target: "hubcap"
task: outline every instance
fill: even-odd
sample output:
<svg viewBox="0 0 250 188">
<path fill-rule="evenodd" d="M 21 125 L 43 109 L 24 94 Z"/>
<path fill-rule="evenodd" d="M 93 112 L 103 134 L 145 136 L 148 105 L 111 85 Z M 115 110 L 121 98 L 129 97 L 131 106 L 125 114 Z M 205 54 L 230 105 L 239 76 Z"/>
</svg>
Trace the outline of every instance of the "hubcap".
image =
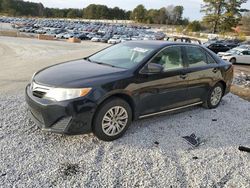
<svg viewBox="0 0 250 188">
<path fill-rule="evenodd" d="M 215 106 L 220 102 L 222 95 L 222 91 L 221 87 L 215 87 L 211 95 L 211 103 L 214 107 Z"/>
<path fill-rule="evenodd" d="M 122 132 L 122 130 L 126 127 L 128 120 L 128 114 L 126 110 L 121 106 L 115 106 L 108 110 L 104 116 L 102 122 L 102 129 L 105 134 L 109 136 L 114 136 Z"/>
</svg>

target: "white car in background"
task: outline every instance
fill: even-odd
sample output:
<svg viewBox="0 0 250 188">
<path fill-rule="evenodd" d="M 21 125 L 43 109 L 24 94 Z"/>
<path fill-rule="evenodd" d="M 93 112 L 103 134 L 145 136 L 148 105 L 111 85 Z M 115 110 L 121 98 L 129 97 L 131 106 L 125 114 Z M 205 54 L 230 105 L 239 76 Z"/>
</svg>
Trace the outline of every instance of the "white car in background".
<svg viewBox="0 0 250 188">
<path fill-rule="evenodd" d="M 108 40 L 108 44 L 117 44 L 121 42 L 120 36 L 119 35 L 115 35 L 110 39 Z"/>
<path fill-rule="evenodd" d="M 224 60 L 228 61 L 234 64 L 235 63 L 249 64 L 250 66 L 250 49 L 238 48 L 239 47 L 232 49 L 226 52 L 219 52 L 218 55 L 220 57 Z"/>
<path fill-rule="evenodd" d="M 101 38 L 96 36 L 97 37 L 94 37 L 90 40 L 93 42 L 100 42 Z"/>
</svg>

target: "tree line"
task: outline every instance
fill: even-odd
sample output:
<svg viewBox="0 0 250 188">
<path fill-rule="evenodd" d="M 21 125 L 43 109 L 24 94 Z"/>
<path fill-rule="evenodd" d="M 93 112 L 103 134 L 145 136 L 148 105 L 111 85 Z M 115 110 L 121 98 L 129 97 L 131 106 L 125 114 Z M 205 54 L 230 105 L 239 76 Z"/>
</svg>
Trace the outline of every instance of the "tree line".
<svg viewBox="0 0 250 188">
<path fill-rule="evenodd" d="M 28 2 L 21 0 L 0 0 L 0 13 L 11 16 L 28 16 L 35 17 L 58 18 L 74 18 L 97 19 L 107 19 L 130 20 L 134 20 L 142 23 L 159 24 L 182 24 L 182 16 L 184 8 L 181 6 L 168 6 L 167 8 L 155 9 L 151 9 L 147 10 L 143 5 L 139 5 L 132 11 L 128 11 L 121 9 L 118 7 L 110 8 L 104 5 L 91 4 L 85 8 L 81 9 L 71 9 L 73 8 L 68 9 L 50 8 L 44 7 L 42 3 L 38 3 Z"/>
<path fill-rule="evenodd" d="M 175 6 L 171 5 L 166 7 L 163 7 L 159 9 L 151 9 L 147 10 L 142 4 L 140 5 L 139 5 L 132 11 L 130 16 L 131 20 L 134 20 L 138 22 L 152 24 L 159 24 L 178 25 L 185 25 L 188 23 L 188 19 L 182 19 L 184 8 L 183 6 Z"/>
<path fill-rule="evenodd" d="M 91 4 L 85 8 L 81 9 L 66 9 L 50 8 L 44 7 L 42 3 L 36 3 L 19 0 L 0 0 L 0 14 L 11 16 L 26 16 L 35 17 L 58 18 L 74 18 L 97 19 L 108 19 L 129 20 L 133 20 L 140 23 L 153 24 L 183 25 L 185 25 L 189 31 L 199 31 L 203 29 L 208 30 L 214 33 L 232 31 L 232 28 L 242 23 L 247 23 L 243 19 L 248 20 L 244 16 L 242 19 L 242 14 L 248 10 L 240 8 L 248 0 L 203 0 L 201 10 L 205 15 L 202 21 L 197 21 L 189 22 L 188 18 L 183 18 L 183 13 L 184 9 L 183 6 L 174 6 L 172 5 L 158 9 L 146 9 L 142 4 L 137 6 L 131 11 L 123 10 L 118 7 L 110 8 L 104 5 Z"/>
<path fill-rule="evenodd" d="M 119 8 L 118 7 L 110 8 L 104 5 L 98 5 L 92 4 L 87 7 L 83 9 L 75 9 L 71 8 L 67 9 L 51 8 L 44 7 L 42 3 L 38 3 L 28 2 L 21 0 L 0 0 L 0 13 L 3 14 L 10 16 L 27 16 L 36 17 L 59 18 L 75 18 L 98 19 L 123 19 L 121 20 L 129 19 L 131 11 L 127 11 Z"/>
</svg>

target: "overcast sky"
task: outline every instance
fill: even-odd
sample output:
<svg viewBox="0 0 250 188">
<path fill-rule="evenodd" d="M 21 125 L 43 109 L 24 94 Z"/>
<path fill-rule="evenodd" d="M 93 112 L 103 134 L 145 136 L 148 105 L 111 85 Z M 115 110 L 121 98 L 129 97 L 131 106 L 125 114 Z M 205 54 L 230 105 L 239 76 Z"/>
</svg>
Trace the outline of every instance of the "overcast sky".
<svg viewBox="0 0 250 188">
<path fill-rule="evenodd" d="M 184 6 L 184 17 L 190 18 L 192 20 L 196 19 L 200 20 L 202 18 L 202 14 L 200 12 L 201 5 L 203 1 L 201 0 L 149 0 L 28 0 L 30 1 L 43 3 L 43 5 L 47 7 L 60 8 L 83 8 L 93 3 L 98 4 L 106 5 L 109 7 L 113 7 L 117 6 L 123 9 L 130 10 L 134 8 L 139 4 L 143 4 L 147 9 L 154 8 L 158 8 L 165 7 L 169 5 L 180 5 Z M 243 5 L 243 9 L 244 8 L 250 9 L 250 3 L 249 1 Z"/>
</svg>

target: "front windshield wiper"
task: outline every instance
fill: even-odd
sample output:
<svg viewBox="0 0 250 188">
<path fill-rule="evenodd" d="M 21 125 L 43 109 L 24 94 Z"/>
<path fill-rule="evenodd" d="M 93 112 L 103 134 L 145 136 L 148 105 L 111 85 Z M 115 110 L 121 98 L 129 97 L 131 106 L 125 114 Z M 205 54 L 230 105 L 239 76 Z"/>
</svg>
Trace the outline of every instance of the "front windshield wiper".
<svg viewBox="0 0 250 188">
<path fill-rule="evenodd" d="M 91 61 L 94 63 L 101 64 L 99 65 L 104 65 L 112 67 L 116 67 L 118 66 L 116 66 L 109 64 L 101 62 Z M 120 67 L 118 67 L 118 68 L 119 68 Z"/>
<path fill-rule="evenodd" d="M 118 67 L 113 65 L 115 65 L 107 64 L 107 63 L 103 63 L 103 62 L 97 62 L 97 61 L 93 61 L 93 60 L 91 60 L 90 58 L 86 58 L 86 60 L 93 63 L 100 64 L 100 65 L 106 65 L 106 66 L 110 66 L 110 67 Z M 118 68 L 119 68 L 119 67 Z"/>
</svg>

